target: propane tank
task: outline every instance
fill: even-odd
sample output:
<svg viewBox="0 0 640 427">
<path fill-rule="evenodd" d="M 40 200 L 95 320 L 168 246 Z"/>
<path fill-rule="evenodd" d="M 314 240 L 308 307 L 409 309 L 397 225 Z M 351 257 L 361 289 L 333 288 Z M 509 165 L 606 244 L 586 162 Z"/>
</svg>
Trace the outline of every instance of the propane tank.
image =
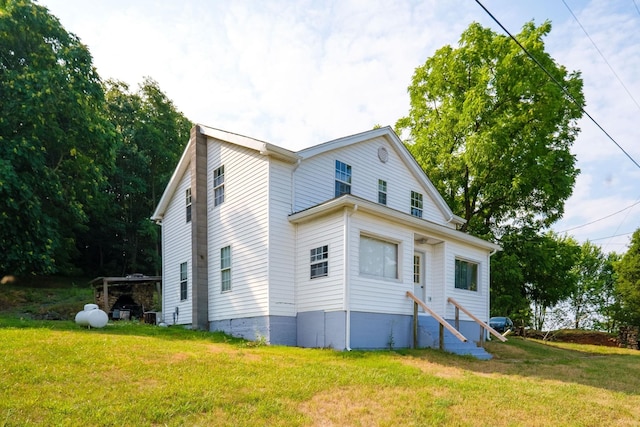
<svg viewBox="0 0 640 427">
<path fill-rule="evenodd" d="M 75 317 L 75 321 L 77 325 L 97 328 L 102 328 L 107 325 L 108 321 L 108 317 L 107 313 L 102 310 L 100 310 L 96 304 L 86 304 L 83 311 L 78 312 Z"/>
</svg>

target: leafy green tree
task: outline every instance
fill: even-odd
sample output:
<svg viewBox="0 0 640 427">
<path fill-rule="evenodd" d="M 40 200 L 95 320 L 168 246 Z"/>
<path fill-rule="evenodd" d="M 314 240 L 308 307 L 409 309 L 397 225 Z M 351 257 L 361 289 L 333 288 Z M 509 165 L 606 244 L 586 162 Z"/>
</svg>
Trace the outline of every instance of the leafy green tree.
<svg viewBox="0 0 640 427">
<path fill-rule="evenodd" d="M 113 162 L 113 129 L 104 115 L 104 95 L 100 79 L 93 67 L 90 53 L 77 37 L 68 33 L 47 9 L 28 0 L 0 0 L 0 248 L 4 254 L 0 258 L 0 274 L 50 273 L 73 270 L 72 259 L 77 255 L 75 237 L 87 220 L 86 211 L 104 180 L 104 172 Z"/>
<path fill-rule="evenodd" d="M 509 315 L 522 326 L 532 325 L 539 330 L 543 327 L 547 310 L 571 295 L 575 288 L 577 279 L 573 269 L 580 252 L 580 247 L 572 238 L 560 237 L 551 232 L 541 235 L 535 230 L 526 228 L 510 230 L 502 239 L 503 251 L 496 254 L 493 258 L 491 284 L 491 311 L 493 315 Z"/>
<path fill-rule="evenodd" d="M 619 262 L 614 264 L 614 268 L 617 275 L 616 287 L 616 291 L 620 299 L 620 312 L 618 316 L 619 320 L 626 324 L 640 326 L 640 228 L 633 233 L 630 246 L 628 250 L 622 257 Z"/>
<path fill-rule="evenodd" d="M 116 130 L 118 141 L 115 167 L 109 175 L 101 196 L 101 201 L 91 213 L 93 228 L 83 236 L 82 245 L 85 249 L 84 268 L 104 274 L 123 274 L 137 272 L 156 274 L 160 271 L 159 229 L 149 220 L 189 138 L 191 123 L 180 113 L 152 79 L 146 78 L 136 93 L 131 93 L 125 82 L 107 81 L 107 113 Z"/>
<path fill-rule="evenodd" d="M 573 316 L 573 325 L 574 329 L 587 328 L 603 328 L 611 331 L 613 326 L 611 312 L 616 301 L 614 290 L 615 277 L 613 269 L 613 262 L 618 257 L 614 254 L 605 254 L 600 247 L 589 242 L 585 242 L 580 248 L 580 253 L 573 270 L 576 277 L 576 285 L 567 301 L 568 305 L 568 312 Z"/>
<path fill-rule="evenodd" d="M 408 148 L 455 212 L 466 220 L 463 230 L 479 236 L 500 235 L 499 228 L 507 223 L 539 229 L 549 225 L 562 216 L 566 199 L 571 195 L 578 171 L 575 165 L 576 160 L 570 149 L 578 132 L 576 122 L 582 115 L 581 107 L 584 103 L 580 73 L 567 71 L 545 51 L 543 39 L 552 29 L 549 21 L 537 27 L 530 21 L 516 37 L 519 41 L 577 101 L 577 105 L 510 39 L 476 23 L 471 24 L 463 33 L 458 47 L 444 46 L 415 71 L 409 90 L 411 107 L 408 115 L 397 122 L 396 129 L 400 135 L 408 136 Z"/>
</svg>

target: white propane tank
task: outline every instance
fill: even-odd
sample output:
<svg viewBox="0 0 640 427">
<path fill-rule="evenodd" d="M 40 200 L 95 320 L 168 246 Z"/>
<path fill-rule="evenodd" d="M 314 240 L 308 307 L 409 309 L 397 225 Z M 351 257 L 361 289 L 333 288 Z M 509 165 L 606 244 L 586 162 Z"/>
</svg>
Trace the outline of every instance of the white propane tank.
<svg viewBox="0 0 640 427">
<path fill-rule="evenodd" d="M 107 313 L 99 309 L 97 304 L 86 304 L 83 311 L 78 312 L 75 317 L 75 321 L 77 325 L 98 328 L 102 328 L 107 325 L 108 321 L 108 317 Z"/>
</svg>

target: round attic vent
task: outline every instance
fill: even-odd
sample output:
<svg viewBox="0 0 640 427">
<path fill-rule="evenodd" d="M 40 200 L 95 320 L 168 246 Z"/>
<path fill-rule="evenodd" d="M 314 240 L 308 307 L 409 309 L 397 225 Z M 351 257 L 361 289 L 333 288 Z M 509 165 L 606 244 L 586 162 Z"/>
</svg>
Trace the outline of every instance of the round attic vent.
<svg viewBox="0 0 640 427">
<path fill-rule="evenodd" d="M 378 150 L 378 156 L 381 162 L 386 163 L 388 159 L 388 153 L 385 147 L 380 147 Z"/>
</svg>

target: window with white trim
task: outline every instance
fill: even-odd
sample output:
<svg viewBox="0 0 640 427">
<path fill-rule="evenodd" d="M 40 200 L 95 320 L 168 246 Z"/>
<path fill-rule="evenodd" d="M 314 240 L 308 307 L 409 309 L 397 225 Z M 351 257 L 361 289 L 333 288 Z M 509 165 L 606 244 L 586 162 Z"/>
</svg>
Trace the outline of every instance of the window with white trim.
<svg viewBox="0 0 640 427">
<path fill-rule="evenodd" d="M 314 248 L 310 250 L 310 277 L 311 279 L 328 276 L 328 247 L 329 246 L 325 245 L 320 247 Z"/>
<path fill-rule="evenodd" d="M 344 194 L 351 194 L 351 166 L 340 161 L 336 159 L 335 166 L 335 197 L 338 197 Z"/>
<path fill-rule="evenodd" d="M 378 182 L 378 203 L 385 205 L 387 204 L 387 183 L 385 180 L 379 179 Z"/>
<path fill-rule="evenodd" d="M 191 222 L 192 216 L 192 201 L 191 188 L 187 188 L 189 189 L 186 189 L 185 197 L 186 207 L 186 222 Z"/>
<path fill-rule="evenodd" d="M 414 284 L 420 284 L 421 282 L 421 262 L 420 264 L 421 259 L 420 255 L 414 255 L 413 260 L 413 280 Z"/>
<path fill-rule="evenodd" d="M 214 206 L 218 206 L 224 202 L 224 165 L 223 165 L 213 171 L 213 177 L 214 201 Z"/>
<path fill-rule="evenodd" d="M 423 210 L 423 194 L 413 191 L 411 191 L 411 215 L 417 217 L 422 218 Z"/>
<path fill-rule="evenodd" d="M 187 262 L 185 262 L 180 264 L 180 300 L 183 301 L 187 299 L 188 294 L 187 290 L 188 288 L 187 283 L 188 285 L 188 273 L 187 266 L 188 266 Z"/>
<path fill-rule="evenodd" d="M 221 283 L 221 292 L 231 291 L 231 250 L 230 246 L 227 246 L 220 249 L 220 261 Z"/>
<path fill-rule="evenodd" d="M 359 268 L 360 274 L 364 275 L 380 277 L 387 279 L 398 279 L 398 244 L 367 236 L 361 234 L 360 239 Z"/>
<path fill-rule="evenodd" d="M 455 288 L 473 291 L 478 291 L 478 264 L 460 259 L 455 259 Z"/>
</svg>

